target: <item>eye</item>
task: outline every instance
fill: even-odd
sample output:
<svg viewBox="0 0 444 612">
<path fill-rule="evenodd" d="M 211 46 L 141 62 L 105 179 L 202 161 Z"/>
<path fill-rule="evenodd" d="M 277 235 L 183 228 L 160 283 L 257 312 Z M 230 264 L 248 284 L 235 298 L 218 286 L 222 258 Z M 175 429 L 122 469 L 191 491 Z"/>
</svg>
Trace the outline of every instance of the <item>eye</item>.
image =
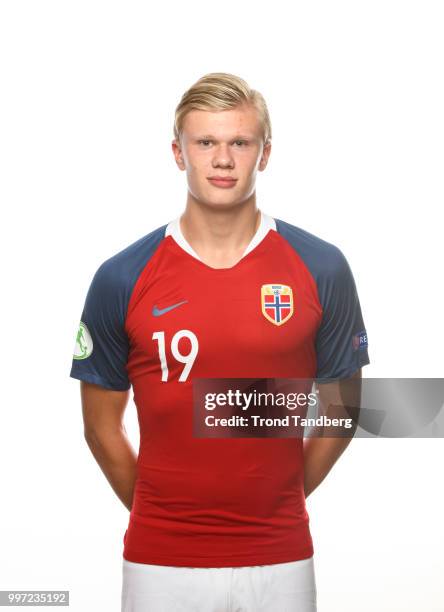
<svg viewBox="0 0 444 612">
<path fill-rule="evenodd" d="M 247 141 L 242 140 L 238 140 L 234 142 L 237 144 L 244 145 L 248 144 L 245 142 Z"/>
<path fill-rule="evenodd" d="M 203 140 L 198 140 L 198 144 L 206 143 L 210 143 L 211 141 L 207 139 L 201 139 Z"/>
</svg>

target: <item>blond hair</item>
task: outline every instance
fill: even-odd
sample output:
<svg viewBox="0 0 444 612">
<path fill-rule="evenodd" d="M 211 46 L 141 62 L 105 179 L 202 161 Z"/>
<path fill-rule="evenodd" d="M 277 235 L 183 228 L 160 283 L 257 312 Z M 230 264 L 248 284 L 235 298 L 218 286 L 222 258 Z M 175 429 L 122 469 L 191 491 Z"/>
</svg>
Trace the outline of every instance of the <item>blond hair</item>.
<svg viewBox="0 0 444 612">
<path fill-rule="evenodd" d="M 178 143 L 183 129 L 183 124 L 186 114 L 193 110 L 225 110 L 234 108 L 242 104 L 252 104 L 258 111 L 262 127 L 264 144 L 271 140 L 271 123 L 266 103 L 261 93 L 251 88 L 246 81 L 236 75 L 220 72 L 213 72 L 203 76 L 184 93 L 175 111 L 174 130 L 174 137 Z"/>
</svg>

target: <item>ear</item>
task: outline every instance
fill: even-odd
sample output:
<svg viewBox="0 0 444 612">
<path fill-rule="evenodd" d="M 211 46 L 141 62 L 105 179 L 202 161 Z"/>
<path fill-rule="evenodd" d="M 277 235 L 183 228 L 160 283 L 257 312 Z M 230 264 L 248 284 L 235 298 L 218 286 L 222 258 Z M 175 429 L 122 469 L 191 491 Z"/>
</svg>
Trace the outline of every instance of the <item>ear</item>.
<svg viewBox="0 0 444 612">
<path fill-rule="evenodd" d="M 264 145 L 262 155 L 259 163 L 258 170 L 262 172 L 266 168 L 271 151 L 271 142 L 270 140 Z"/>
<path fill-rule="evenodd" d="M 171 144 L 176 163 L 180 170 L 185 170 L 185 166 L 183 158 L 181 146 L 180 141 L 173 139 L 172 143 Z"/>
</svg>

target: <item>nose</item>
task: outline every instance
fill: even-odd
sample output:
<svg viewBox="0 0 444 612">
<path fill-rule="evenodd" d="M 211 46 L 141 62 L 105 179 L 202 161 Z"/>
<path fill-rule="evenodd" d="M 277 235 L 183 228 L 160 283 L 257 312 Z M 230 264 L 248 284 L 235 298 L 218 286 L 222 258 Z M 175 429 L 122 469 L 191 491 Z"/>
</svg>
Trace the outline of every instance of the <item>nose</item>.
<svg viewBox="0 0 444 612">
<path fill-rule="evenodd" d="M 229 149 L 229 146 L 225 144 L 219 144 L 214 150 L 214 155 L 212 163 L 213 167 L 227 167 L 234 168 L 234 161 Z"/>
</svg>

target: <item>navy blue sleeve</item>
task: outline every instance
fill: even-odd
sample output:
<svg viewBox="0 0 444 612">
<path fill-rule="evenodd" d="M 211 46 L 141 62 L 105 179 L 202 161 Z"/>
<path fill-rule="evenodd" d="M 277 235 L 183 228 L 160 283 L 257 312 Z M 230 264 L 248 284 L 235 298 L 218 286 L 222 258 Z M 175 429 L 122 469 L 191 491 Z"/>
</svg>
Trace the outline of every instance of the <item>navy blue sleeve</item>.
<svg viewBox="0 0 444 612">
<path fill-rule="evenodd" d="M 318 286 L 319 295 L 323 311 L 322 320 L 316 336 L 317 368 L 317 378 L 330 380 L 347 378 L 363 366 L 369 363 L 367 335 L 353 274 L 345 257 L 341 251 L 336 247 L 330 250 L 328 261 L 324 262 L 324 271 L 319 275 Z"/>
<path fill-rule="evenodd" d="M 129 349 L 129 342 L 124 328 L 125 318 L 125 304 L 124 293 L 121 289 L 118 276 L 115 272 L 111 260 L 107 260 L 99 267 L 94 276 L 87 294 L 76 339 L 70 376 L 77 379 L 97 384 L 109 389 L 122 391 L 130 388 L 126 367 Z"/>
<path fill-rule="evenodd" d="M 97 384 L 109 389 L 121 391 L 128 390 L 131 386 L 126 369 L 130 346 L 130 342 L 125 330 L 125 324 L 128 306 L 133 289 L 139 276 L 152 257 L 164 238 L 167 224 L 164 224 L 142 237 L 102 263 L 95 274 L 88 290 L 76 339 L 70 377 Z"/>
<path fill-rule="evenodd" d="M 363 366 L 369 364 L 367 333 L 365 327 L 353 274 L 345 257 L 339 248 L 303 229 L 279 219 L 275 219 L 277 231 L 287 240 L 303 260 L 315 281 L 322 310 L 322 318 L 316 336 L 317 372 L 316 377 L 318 382 L 328 382 L 335 379 L 347 378 Z"/>
</svg>

